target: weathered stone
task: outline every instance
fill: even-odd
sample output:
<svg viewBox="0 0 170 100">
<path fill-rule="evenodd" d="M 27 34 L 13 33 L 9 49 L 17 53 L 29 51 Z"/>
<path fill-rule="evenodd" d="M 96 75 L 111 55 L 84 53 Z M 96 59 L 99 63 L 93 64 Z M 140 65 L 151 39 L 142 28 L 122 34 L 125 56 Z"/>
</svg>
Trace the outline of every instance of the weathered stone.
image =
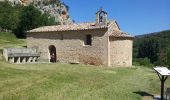
<svg viewBox="0 0 170 100">
<path fill-rule="evenodd" d="M 38 57 L 41 55 L 37 52 L 36 48 L 6 48 L 3 50 L 3 54 L 7 62 L 8 61 L 12 63 L 21 63 L 32 62 L 36 62 Z"/>
</svg>

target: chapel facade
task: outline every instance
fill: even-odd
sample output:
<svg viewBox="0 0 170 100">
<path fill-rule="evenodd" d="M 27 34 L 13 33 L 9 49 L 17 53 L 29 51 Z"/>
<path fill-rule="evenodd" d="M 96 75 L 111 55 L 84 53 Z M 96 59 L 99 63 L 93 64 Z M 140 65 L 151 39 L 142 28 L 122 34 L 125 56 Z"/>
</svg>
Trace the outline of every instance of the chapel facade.
<svg viewBox="0 0 170 100">
<path fill-rule="evenodd" d="M 51 62 L 72 63 L 78 63 L 96 65 L 117 66 L 127 67 L 128 66 L 132 66 L 132 52 L 133 36 L 121 31 L 119 27 L 119 26 L 115 20 L 110 21 L 109 19 L 108 21 L 107 13 L 102 9 L 100 9 L 96 14 L 96 22 L 81 23 L 75 24 L 66 25 L 46 26 L 41 27 L 28 31 L 27 32 L 27 47 L 30 48 L 37 48 L 37 50 L 40 54 L 40 61 Z"/>
</svg>

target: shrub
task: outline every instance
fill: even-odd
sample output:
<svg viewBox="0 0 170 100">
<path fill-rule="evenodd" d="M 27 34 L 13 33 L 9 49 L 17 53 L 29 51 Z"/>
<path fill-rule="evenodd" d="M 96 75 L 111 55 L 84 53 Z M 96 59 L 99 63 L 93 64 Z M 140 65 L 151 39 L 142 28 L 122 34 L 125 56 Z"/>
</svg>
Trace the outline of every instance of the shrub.
<svg viewBox="0 0 170 100">
<path fill-rule="evenodd" d="M 150 59 L 146 57 L 147 58 L 137 58 L 133 60 L 133 64 L 136 65 L 144 66 L 149 67 L 153 67 L 154 66 L 150 61 Z"/>
<path fill-rule="evenodd" d="M 166 54 L 167 64 L 169 67 L 170 69 L 170 48 L 169 46 L 166 50 Z"/>
</svg>

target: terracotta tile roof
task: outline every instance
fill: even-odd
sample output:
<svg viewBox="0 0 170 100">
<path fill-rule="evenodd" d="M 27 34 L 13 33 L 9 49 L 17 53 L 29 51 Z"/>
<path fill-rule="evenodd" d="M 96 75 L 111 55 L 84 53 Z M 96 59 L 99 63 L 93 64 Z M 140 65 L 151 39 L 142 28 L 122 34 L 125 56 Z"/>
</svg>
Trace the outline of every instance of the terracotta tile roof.
<svg viewBox="0 0 170 100">
<path fill-rule="evenodd" d="M 134 37 L 129 34 L 124 32 L 118 31 L 114 31 L 108 36 L 113 37 L 127 37 L 132 38 Z"/>
<path fill-rule="evenodd" d="M 46 26 L 40 27 L 26 32 L 29 32 L 27 33 L 36 32 L 52 32 L 61 31 L 65 31 L 80 30 L 84 30 L 97 29 L 108 28 L 108 25 L 97 25 L 93 22 L 89 23 L 81 23 L 77 24 L 63 25 L 48 26 Z"/>
<path fill-rule="evenodd" d="M 28 33 L 32 33 L 45 32 L 54 32 L 69 31 L 84 30 L 100 29 L 104 29 L 113 28 L 110 26 L 114 26 L 112 25 L 117 24 L 116 21 L 111 21 L 106 25 L 98 25 L 94 22 L 84 23 L 72 24 L 66 25 L 62 25 L 46 26 L 40 27 L 26 32 Z M 109 37 L 128 37 L 132 38 L 134 37 L 128 34 L 129 33 L 122 32 L 118 30 L 114 30 L 113 32 L 108 32 L 112 34 L 109 35 Z"/>
</svg>

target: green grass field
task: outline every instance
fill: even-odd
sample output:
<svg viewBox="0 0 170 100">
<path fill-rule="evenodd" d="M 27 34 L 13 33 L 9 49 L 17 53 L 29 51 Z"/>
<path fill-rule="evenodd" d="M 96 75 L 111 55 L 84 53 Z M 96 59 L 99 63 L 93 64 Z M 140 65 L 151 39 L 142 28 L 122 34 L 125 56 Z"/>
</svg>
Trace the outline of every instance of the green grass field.
<svg viewBox="0 0 170 100">
<path fill-rule="evenodd" d="M 2 55 L 3 49 L 4 48 L 16 47 L 21 48 L 25 46 L 26 46 L 26 40 L 24 39 L 17 39 L 14 34 L 6 32 L 0 32 L 0 61 L 4 60 L 3 59 Z"/>
<path fill-rule="evenodd" d="M 63 64 L 58 63 L 56 64 L 45 63 L 41 64 L 11 64 L 4 61 L 1 52 L 0 54 L 0 100 L 153 100 L 152 95 L 160 95 L 160 82 L 158 77 L 155 72 L 151 69 L 144 67 L 139 67 L 139 66 L 128 68 L 110 68 L 102 66 L 79 65 Z M 19 40 L 9 34 L 0 34 L 0 48 L 3 48 L 7 46 L 16 47 L 21 47 L 25 45 L 25 40 Z M 170 86 L 170 79 L 168 79 L 165 84 L 165 88 Z M 9 42 L 3 42 L 7 40 Z"/>
<path fill-rule="evenodd" d="M 19 47 L 26 46 L 26 41 L 23 39 L 17 39 L 14 34 L 5 32 L 0 32 L 0 49 L 3 49 L 5 47 Z"/>
<path fill-rule="evenodd" d="M 159 95 L 159 91 L 160 83 L 158 78 L 155 72 L 151 69 L 146 68 L 142 67 L 124 68 L 111 68 L 103 67 L 97 66 L 99 67 L 85 65 L 81 65 L 59 64 L 18 64 L 20 65 L 14 64 L 9 64 L 4 62 L 0 62 L 0 99 L 3 100 L 142 100 L 143 97 L 140 95 L 146 95 L 148 99 L 146 100 L 152 100 L 152 95 Z M 167 80 L 165 86 L 165 87 L 170 86 L 170 80 Z"/>
</svg>

